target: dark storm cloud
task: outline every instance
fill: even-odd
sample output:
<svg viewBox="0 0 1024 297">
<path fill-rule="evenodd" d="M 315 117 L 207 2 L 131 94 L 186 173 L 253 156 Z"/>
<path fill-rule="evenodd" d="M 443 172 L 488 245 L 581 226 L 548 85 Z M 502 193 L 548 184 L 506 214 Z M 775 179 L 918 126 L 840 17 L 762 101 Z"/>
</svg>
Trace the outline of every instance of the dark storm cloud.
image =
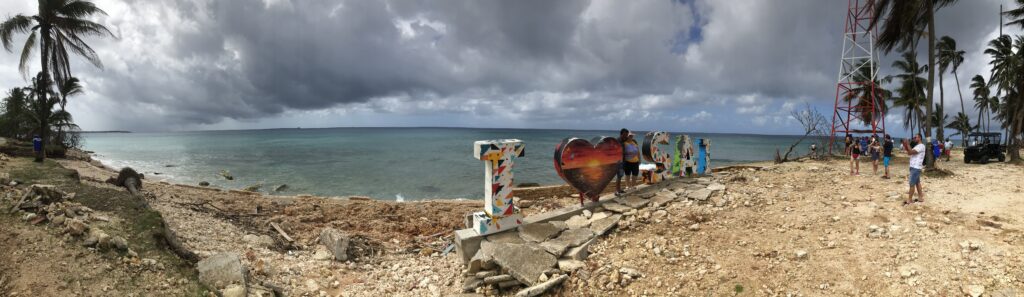
<svg viewBox="0 0 1024 297">
<path fill-rule="evenodd" d="M 230 121 L 253 121 L 299 111 L 339 110 L 343 112 L 394 115 L 446 114 L 479 116 L 496 115 L 523 120 L 537 126 L 563 122 L 564 118 L 589 119 L 594 126 L 612 120 L 647 119 L 709 120 L 716 116 L 754 117 L 778 109 L 792 108 L 797 101 L 830 102 L 834 97 L 845 1 L 634 1 L 580 0 L 558 1 L 507 1 L 167 0 L 163 1 L 95 0 L 111 15 L 100 19 L 122 38 L 91 41 L 106 65 L 105 71 L 77 62 L 73 69 L 85 81 L 88 94 L 70 104 L 80 120 L 107 129 L 185 129 Z M 985 71 L 985 61 L 969 53 L 982 51 L 985 36 L 995 28 L 996 21 L 981 21 L 997 10 L 998 0 L 962 2 L 938 14 L 940 35 L 952 35 L 969 54 L 964 73 Z M 0 61 L 4 69 L 15 69 L 15 55 L 5 55 Z M 0 82 L 14 84 L 23 82 L 3 73 Z M 35 8 L 4 3 L 0 8 L 22 10 Z M 884 73 L 892 58 L 884 58 L 881 64 Z M 947 92 L 956 86 L 946 82 Z"/>
</svg>

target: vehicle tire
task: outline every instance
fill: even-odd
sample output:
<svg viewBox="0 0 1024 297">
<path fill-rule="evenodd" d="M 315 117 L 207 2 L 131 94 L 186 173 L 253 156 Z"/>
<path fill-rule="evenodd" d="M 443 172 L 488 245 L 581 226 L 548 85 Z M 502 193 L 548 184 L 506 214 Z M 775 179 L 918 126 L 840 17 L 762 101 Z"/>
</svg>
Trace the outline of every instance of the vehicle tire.
<svg viewBox="0 0 1024 297">
<path fill-rule="evenodd" d="M 964 158 L 964 162 L 965 164 L 969 164 L 970 162 L 970 158 L 969 158 L 965 156 Z"/>
<path fill-rule="evenodd" d="M 998 156 L 998 161 L 1000 162 L 1004 162 L 1005 160 L 1005 155 L 1002 155 L 1002 154 Z"/>
</svg>

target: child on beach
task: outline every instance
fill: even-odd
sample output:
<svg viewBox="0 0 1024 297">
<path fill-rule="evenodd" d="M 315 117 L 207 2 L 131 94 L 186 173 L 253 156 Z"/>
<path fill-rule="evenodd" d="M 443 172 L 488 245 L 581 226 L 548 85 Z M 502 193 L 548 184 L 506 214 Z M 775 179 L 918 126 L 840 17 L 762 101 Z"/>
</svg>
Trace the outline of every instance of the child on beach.
<svg viewBox="0 0 1024 297">
<path fill-rule="evenodd" d="M 890 179 L 889 171 L 889 167 L 892 156 L 892 153 L 894 144 L 892 138 L 887 134 L 884 135 L 883 156 L 883 165 L 885 174 L 882 178 L 886 179 Z"/>
<path fill-rule="evenodd" d="M 854 143 L 850 146 L 852 147 L 851 158 L 851 175 L 859 175 L 859 158 L 862 152 L 860 144 Z"/>
<path fill-rule="evenodd" d="M 849 134 L 847 134 L 844 141 L 845 143 L 844 150 L 844 154 L 850 156 L 850 174 L 854 176 L 854 161 L 855 157 L 853 157 L 852 153 L 853 145 L 852 147 L 853 140 L 852 136 Z"/>
<path fill-rule="evenodd" d="M 908 199 L 902 204 L 905 206 L 914 203 L 913 196 L 916 189 L 919 195 L 917 202 L 924 203 L 924 196 L 920 178 L 923 168 L 924 159 L 927 152 L 925 147 L 921 140 L 921 134 L 917 134 L 913 136 L 913 143 L 909 143 L 905 140 L 903 141 L 902 146 L 903 148 L 910 157 L 909 163 L 910 173 L 908 177 L 909 184 Z"/>
<path fill-rule="evenodd" d="M 881 149 L 881 145 L 877 140 L 876 136 L 872 136 L 869 146 L 869 151 L 871 158 L 873 166 L 873 175 L 877 175 L 878 163 L 880 159 Z"/>
</svg>

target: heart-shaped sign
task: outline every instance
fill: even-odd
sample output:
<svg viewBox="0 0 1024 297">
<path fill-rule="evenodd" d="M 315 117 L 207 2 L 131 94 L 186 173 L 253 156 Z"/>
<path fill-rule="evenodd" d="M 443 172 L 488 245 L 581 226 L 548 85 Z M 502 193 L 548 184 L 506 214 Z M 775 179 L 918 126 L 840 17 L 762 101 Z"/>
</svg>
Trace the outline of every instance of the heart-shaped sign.
<svg viewBox="0 0 1024 297">
<path fill-rule="evenodd" d="M 592 142 L 577 138 L 566 138 L 556 147 L 554 158 L 554 165 L 558 175 L 571 186 L 581 193 L 581 201 L 583 197 L 595 200 L 616 175 L 619 170 L 623 149 L 619 141 L 612 137 L 595 137 Z"/>
</svg>

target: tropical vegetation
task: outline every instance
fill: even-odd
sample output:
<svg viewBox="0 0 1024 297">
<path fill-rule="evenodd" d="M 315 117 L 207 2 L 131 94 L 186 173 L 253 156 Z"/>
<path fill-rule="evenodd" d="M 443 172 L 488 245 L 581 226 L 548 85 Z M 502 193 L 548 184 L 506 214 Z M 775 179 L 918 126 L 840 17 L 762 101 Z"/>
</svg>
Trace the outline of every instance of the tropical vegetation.
<svg viewBox="0 0 1024 297">
<path fill-rule="evenodd" d="M 45 146 L 51 142 L 50 134 L 56 126 L 58 131 L 66 131 L 72 127 L 67 125 L 71 118 L 64 108 L 67 96 L 75 95 L 72 91 L 59 95 L 54 92 L 54 88 L 64 86 L 72 80 L 70 55 L 74 53 L 99 68 L 103 66 L 97 54 L 82 38 L 89 36 L 115 36 L 106 27 L 89 19 L 94 16 L 107 14 L 92 2 L 84 0 L 38 0 L 38 14 L 29 16 L 20 14 L 10 17 L 0 25 L 0 42 L 8 52 L 12 51 L 14 37 L 18 34 L 29 34 L 21 50 L 19 68 L 23 76 L 28 77 L 29 69 L 29 60 L 38 48 L 41 71 L 32 81 L 33 86 L 28 91 L 31 95 L 29 105 L 32 109 L 33 118 L 38 125 L 37 132 L 42 139 L 44 153 L 37 157 L 37 162 L 45 159 Z M 62 107 L 60 111 L 51 111 L 58 104 Z"/>
</svg>

